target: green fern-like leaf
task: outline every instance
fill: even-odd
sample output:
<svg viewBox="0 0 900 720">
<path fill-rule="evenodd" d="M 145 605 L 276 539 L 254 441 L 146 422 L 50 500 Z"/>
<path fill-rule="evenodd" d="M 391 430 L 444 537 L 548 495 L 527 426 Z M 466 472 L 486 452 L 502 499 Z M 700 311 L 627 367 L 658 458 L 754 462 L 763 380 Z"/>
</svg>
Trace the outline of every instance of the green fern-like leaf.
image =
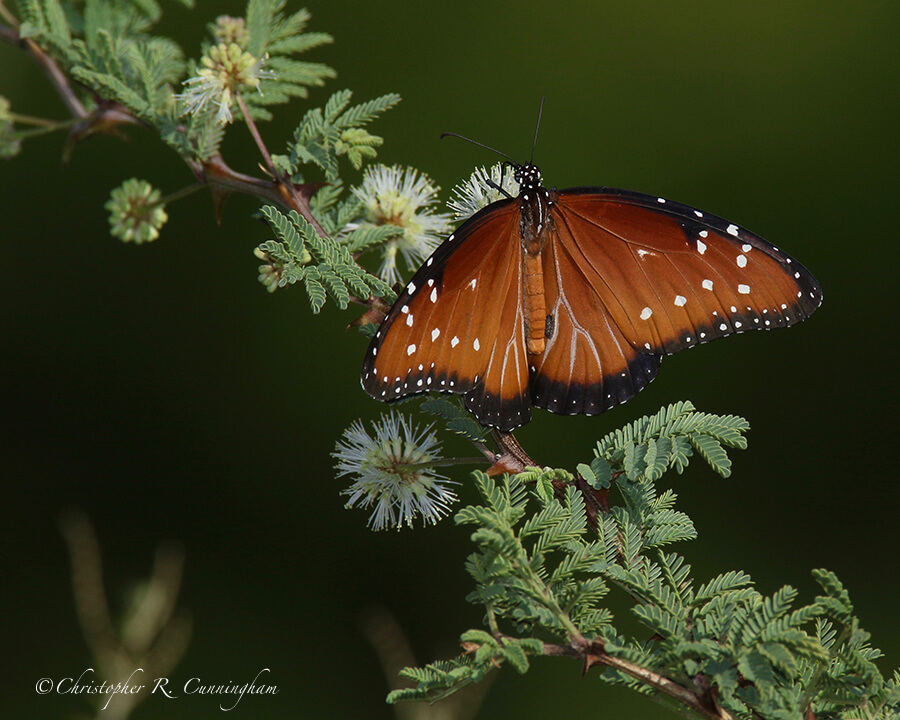
<svg viewBox="0 0 900 720">
<path fill-rule="evenodd" d="M 314 314 L 319 312 L 329 296 L 343 309 L 347 307 L 353 294 L 366 299 L 375 293 L 387 296 L 393 291 L 380 279 L 365 272 L 355 262 L 347 249 L 330 238 L 320 236 L 305 218 L 293 211 L 286 215 L 273 206 L 265 206 L 262 212 L 277 238 L 277 243 L 263 243 L 259 250 L 279 262 L 277 270 L 280 274 L 279 287 L 302 280 L 309 296 Z"/>
<path fill-rule="evenodd" d="M 399 95 L 388 94 L 355 106 L 350 105 L 352 94 L 346 90 L 333 94 L 324 107 L 308 111 L 295 131 L 290 157 L 295 166 L 310 162 L 323 170 L 328 181 L 336 181 L 338 173 L 338 161 L 340 156 L 347 156 L 353 165 L 358 168 L 364 157 L 375 157 L 375 147 L 381 144 L 381 139 L 362 130 L 362 126 L 369 123 L 382 113 L 399 102 Z"/>
<path fill-rule="evenodd" d="M 356 229 L 341 240 L 352 253 L 358 253 L 371 247 L 383 244 L 389 240 L 401 235 L 406 231 L 402 227 L 390 225 L 365 225 Z"/>
<path fill-rule="evenodd" d="M 433 396 L 422 402 L 421 409 L 425 412 L 442 418 L 446 421 L 448 429 L 474 442 L 483 442 L 487 434 L 487 430 L 475 421 L 472 417 L 460 404 L 457 400 L 439 396 Z"/>
<path fill-rule="evenodd" d="M 310 300 L 311 306 L 313 313 L 318 313 L 325 304 L 327 297 L 327 293 L 325 288 L 320 282 L 315 269 L 310 269 L 303 276 L 304 285 Z"/>
<path fill-rule="evenodd" d="M 70 61 L 72 57 L 72 33 L 67 16 L 62 4 L 59 0 L 22 0 L 18 3 L 23 20 L 19 28 L 19 36 L 24 39 L 31 38 L 37 40 L 47 47 L 58 57 Z"/>
<path fill-rule="evenodd" d="M 596 458 L 605 460 L 614 468 L 621 468 L 629 480 L 638 481 L 644 478 L 653 481 L 658 480 L 667 469 L 673 468 L 680 473 L 685 469 L 694 450 L 698 451 L 717 472 L 727 477 L 731 470 L 731 462 L 722 446 L 741 448 L 747 447 L 743 434 L 749 427 L 744 419 L 733 416 L 718 416 L 697 412 L 691 403 L 681 402 L 669 406 L 650 417 L 642 418 L 608 435 L 597 444 Z"/>
</svg>

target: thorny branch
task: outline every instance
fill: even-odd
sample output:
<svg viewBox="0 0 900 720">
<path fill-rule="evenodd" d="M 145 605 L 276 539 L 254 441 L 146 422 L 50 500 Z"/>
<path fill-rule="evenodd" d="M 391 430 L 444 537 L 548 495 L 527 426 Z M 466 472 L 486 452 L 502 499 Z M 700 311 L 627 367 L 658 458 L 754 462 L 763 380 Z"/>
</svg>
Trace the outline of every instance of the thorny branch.
<svg viewBox="0 0 900 720">
<path fill-rule="evenodd" d="M 623 659 L 612 656 L 604 650 L 602 642 L 597 640 L 582 647 L 568 645 L 544 644 L 544 656 L 564 656 L 578 658 L 584 660 L 584 673 L 596 665 L 604 665 L 620 671 L 646 684 L 658 691 L 678 701 L 707 720 L 732 720 L 733 716 L 715 702 L 714 698 L 705 693 L 701 693 L 685 687 L 659 674 Z"/>
</svg>

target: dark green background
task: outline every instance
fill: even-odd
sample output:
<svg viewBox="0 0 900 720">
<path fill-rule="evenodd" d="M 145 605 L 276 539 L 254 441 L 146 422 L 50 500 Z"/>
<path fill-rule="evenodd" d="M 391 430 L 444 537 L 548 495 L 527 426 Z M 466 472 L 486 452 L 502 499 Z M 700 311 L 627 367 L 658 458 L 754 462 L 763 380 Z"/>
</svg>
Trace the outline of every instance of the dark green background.
<svg viewBox="0 0 900 720">
<path fill-rule="evenodd" d="M 752 422 L 749 451 L 736 453 L 733 477 L 724 481 L 698 465 L 685 476 L 666 478 L 697 525 L 701 540 L 681 547 L 701 579 L 734 567 L 749 571 L 766 594 L 789 582 L 812 599 L 811 567 L 830 567 L 846 582 L 874 642 L 886 651 L 885 672 L 900 664 L 895 421 L 898 152 L 898 5 L 894 2 L 508 2 L 313 3 L 313 29 L 331 32 L 338 42 L 308 56 L 335 66 L 340 78 L 311 95 L 311 106 L 321 105 L 333 89 L 352 88 L 360 100 L 396 90 L 405 100 L 373 128 L 387 139 L 380 160 L 417 166 L 447 189 L 478 165 L 496 160 L 480 149 L 437 136 L 453 129 L 527 159 L 539 98 L 547 98 L 536 157 L 550 186 L 611 185 L 663 195 L 726 217 L 783 247 L 812 269 L 824 289 L 825 303 L 811 320 L 786 332 L 746 334 L 667 359 L 658 380 L 628 405 L 600 418 L 561 418 L 540 412 L 519 438 L 540 462 L 574 467 L 605 432 L 673 400 L 690 399 L 702 410 L 742 414 Z M 345 511 L 328 454 L 354 417 L 374 418 L 383 408 L 361 392 L 357 377 L 365 341 L 343 328 L 355 315 L 329 308 L 314 318 L 299 288 L 267 294 L 257 282 L 253 248 L 269 235 L 251 216 L 257 203 L 233 197 L 217 228 L 209 198 L 201 193 L 169 208 L 170 223 L 152 246 L 128 247 L 110 237 L 103 205 L 111 188 L 132 175 L 146 178 L 169 193 L 192 181 L 184 166 L 147 132 L 131 130 L 129 143 L 98 136 L 77 149 L 71 164 L 60 166 L 61 135 L 40 139 L 0 167 L 3 508 L 3 704 L 11 716 L 65 718 L 87 709 L 80 698 L 35 695 L 35 681 L 80 673 L 90 662 L 73 610 L 66 553 L 56 525 L 62 508 L 78 506 L 92 518 L 104 548 L 108 589 L 114 600 L 149 571 L 153 549 L 161 539 L 179 540 L 188 554 L 182 603 L 196 623 L 190 650 L 172 677 L 248 681 L 264 666 L 282 691 L 275 698 L 245 698 L 234 716 L 277 718 L 390 718 L 380 667 L 356 624 L 365 607 L 384 604 L 400 617 L 422 662 L 451 653 L 459 632 L 480 622 L 479 613 L 462 600 L 472 586 L 461 565 L 470 548 L 466 533 L 449 522 L 424 530 L 371 534 L 361 511 Z M 481 718 L 668 717 L 654 702 L 605 685 L 567 660 L 546 660 L 525 678 L 504 671 L 485 702 Z M 19 112 L 60 117 L 64 110 L 35 65 L 6 45 L 0 47 L 0 89 Z M 176 7 L 164 26 L 197 54 L 205 22 L 221 12 L 241 13 L 239 2 L 201 2 L 194 15 Z M 134 718 L 223 717 L 211 698 L 151 699 Z M 239 125 L 224 150 L 235 168 L 256 173 L 257 156 Z M 262 132 L 277 152 L 308 105 L 299 101 Z"/>
</svg>

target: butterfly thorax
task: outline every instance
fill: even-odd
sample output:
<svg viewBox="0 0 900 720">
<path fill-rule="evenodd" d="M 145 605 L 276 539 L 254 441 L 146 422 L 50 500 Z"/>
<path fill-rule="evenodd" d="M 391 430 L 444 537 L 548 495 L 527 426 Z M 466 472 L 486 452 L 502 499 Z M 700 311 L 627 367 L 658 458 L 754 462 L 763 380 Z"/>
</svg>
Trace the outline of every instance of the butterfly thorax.
<svg viewBox="0 0 900 720">
<path fill-rule="evenodd" d="M 540 355 L 546 348 L 547 315 L 541 254 L 549 238 L 552 225 L 550 210 L 552 204 L 551 193 L 543 186 L 540 171 L 536 166 L 528 164 L 517 168 L 515 176 L 520 185 L 520 191 L 517 200 L 520 211 L 520 238 L 523 254 L 522 287 L 526 345 L 527 353 L 533 357 Z"/>
<path fill-rule="evenodd" d="M 516 170 L 515 177 L 520 186 L 520 190 L 517 199 L 520 211 L 520 237 L 523 249 L 527 256 L 535 257 L 539 256 L 546 242 L 551 221 L 549 210 L 551 203 L 550 193 L 542 184 L 541 174 L 538 167 L 530 164 L 521 166 Z"/>
</svg>

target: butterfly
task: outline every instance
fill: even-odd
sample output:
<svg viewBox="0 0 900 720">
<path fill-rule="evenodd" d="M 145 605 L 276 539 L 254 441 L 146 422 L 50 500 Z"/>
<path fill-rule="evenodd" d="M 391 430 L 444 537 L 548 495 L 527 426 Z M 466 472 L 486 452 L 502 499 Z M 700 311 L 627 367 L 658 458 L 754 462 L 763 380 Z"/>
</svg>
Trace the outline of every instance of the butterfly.
<svg viewBox="0 0 900 720">
<path fill-rule="evenodd" d="M 800 263 L 760 237 L 724 219 L 662 197 L 606 187 L 545 188 L 537 165 L 510 163 L 519 186 L 518 196 L 494 201 L 469 218 L 432 253 L 402 291 L 370 343 L 361 372 L 362 387 L 375 399 L 390 401 L 425 392 L 457 393 L 481 424 L 507 433 L 530 421 L 534 406 L 559 414 L 599 414 L 630 399 L 656 377 L 662 357 L 733 333 L 789 326 L 803 320 L 819 307 L 823 295 L 814 277 Z"/>
</svg>

